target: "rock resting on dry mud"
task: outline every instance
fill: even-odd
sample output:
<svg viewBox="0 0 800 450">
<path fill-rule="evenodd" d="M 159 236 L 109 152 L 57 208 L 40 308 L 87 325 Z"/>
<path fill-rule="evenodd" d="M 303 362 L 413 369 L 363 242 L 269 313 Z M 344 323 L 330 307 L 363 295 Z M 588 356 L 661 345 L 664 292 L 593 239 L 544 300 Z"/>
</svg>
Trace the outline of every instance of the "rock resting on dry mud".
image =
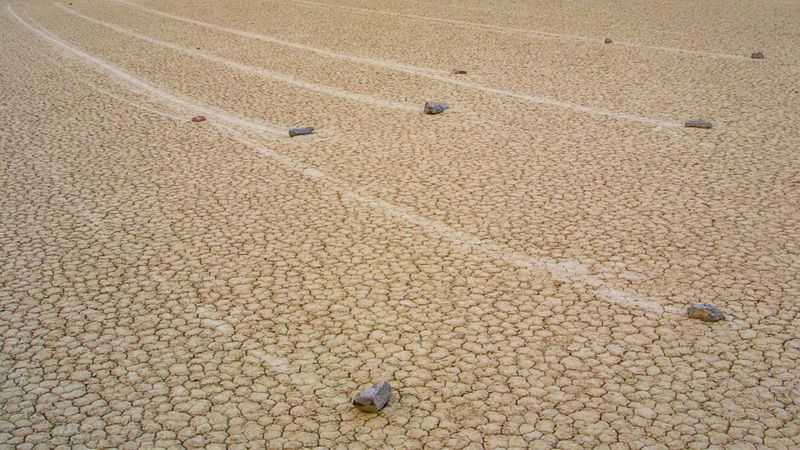
<svg viewBox="0 0 800 450">
<path fill-rule="evenodd" d="M 688 312 L 688 317 L 708 322 L 714 322 L 724 320 L 725 316 L 718 308 L 710 304 L 703 304 L 689 307 L 687 312 Z"/>
<path fill-rule="evenodd" d="M 764 56 L 762 52 L 754 52 L 756 53 L 752 53 L 751 58 L 754 59 L 764 59 Z"/>
<path fill-rule="evenodd" d="M 289 130 L 289 136 L 292 137 L 303 135 L 311 134 L 314 130 L 316 128 L 312 127 L 306 127 L 302 128 L 294 128 Z"/>
<path fill-rule="evenodd" d="M 363 412 L 376 412 L 382 409 L 388 403 L 391 396 L 391 385 L 387 382 L 382 382 L 360 392 L 353 401 L 353 405 Z"/>
<path fill-rule="evenodd" d="M 610 44 L 614 41 L 610 38 L 605 38 L 604 41 L 605 44 Z"/>
<path fill-rule="evenodd" d="M 712 128 L 712 124 L 709 122 L 705 120 L 701 119 L 696 119 L 694 120 L 690 120 L 686 122 L 685 123 L 685 127 L 697 128 L 708 129 Z"/>
<path fill-rule="evenodd" d="M 439 114 L 445 111 L 449 106 L 447 103 L 433 102 L 425 102 L 424 109 L 425 114 Z"/>
</svg>

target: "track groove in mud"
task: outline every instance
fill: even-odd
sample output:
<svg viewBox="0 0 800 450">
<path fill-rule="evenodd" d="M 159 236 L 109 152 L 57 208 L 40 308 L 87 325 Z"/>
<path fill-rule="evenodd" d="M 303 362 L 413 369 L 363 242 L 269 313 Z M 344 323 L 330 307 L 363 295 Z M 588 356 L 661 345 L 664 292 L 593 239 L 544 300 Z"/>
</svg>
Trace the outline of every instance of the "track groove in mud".
<svg viewBox="0 0 800 450">
<path fill-rule="evenodd" d="M 314 47 L 284 40 L 263 34 L 250 32 L 183 17 L 139 5 L 123 0 L 112 0 L 147 13 L 203 27 L 284 46 L 288 46 L 317 53 L 323 56 L 349 60 L 388 68 L 413 75 L 488 93 L 522 100 L 536 104 L 569 110 L 580 113 L 629 121 L 655 127 L 681 127 L 681 123 L 675 121 L 658 119 L 577 104 L 540 96 L 526 94 L 504 89 L 491 87 L 468 81 L 454 79 L 437 73 L 432 69 L 411 66 L 332 52 Z"/>
</svg>

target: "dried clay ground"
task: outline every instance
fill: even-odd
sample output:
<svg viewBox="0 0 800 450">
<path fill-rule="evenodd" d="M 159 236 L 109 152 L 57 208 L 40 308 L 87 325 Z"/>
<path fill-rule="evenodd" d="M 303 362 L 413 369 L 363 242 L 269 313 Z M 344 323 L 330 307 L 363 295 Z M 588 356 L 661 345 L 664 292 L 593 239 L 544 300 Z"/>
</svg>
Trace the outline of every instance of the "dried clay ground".
<svg viewBox="0 0 800 450">
<path fill-rule="evenodd" d="M 179 448 L 797 448 L 800 444 L 800 313 L 798 306 L 800 263 L 800 3 L 780 0 L 641 1 L 293 0 L 241 1 L 74 0 L 2 2 L 0 18 L 0 262 L 0 448 Z M 385 379 L 395 388 L 390 404 L 377 415 L 357 412 L 349 402 L 357 391 Z M 727 321 L 708 323 L 686 318 L 687 306 L 712 302 L 729 315 Z M 452 108 L 439 116 L 421 114 L 425 100 L 449 102 Z M 288 138 L 288 127 L 316 126 L 313 135 Z M 683 128 L 684 120 L 710 119 L 711 130 Z"/>
</svg>

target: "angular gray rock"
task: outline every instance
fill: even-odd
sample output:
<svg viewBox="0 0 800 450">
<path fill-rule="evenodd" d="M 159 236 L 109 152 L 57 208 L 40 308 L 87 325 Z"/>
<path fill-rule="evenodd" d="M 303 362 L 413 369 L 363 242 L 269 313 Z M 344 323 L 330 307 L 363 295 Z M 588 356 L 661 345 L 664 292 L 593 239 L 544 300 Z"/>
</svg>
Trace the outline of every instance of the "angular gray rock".
<svg viewBox="0 0 800 450">
<path fill-rule="evenodd" d="M 316 128 L 312 127 L 306 127 L 302 128 L 294 128 L 289 130 L 289 136 L 292 137 L 303 135 L 311 134 L 314 130 Z"/>
<path fill-rule="evenodd" d="M 462 69 L 454 69 L 450 72 L 453 74 L 467 74 L 467 71 Z"/>
<path fill-rule="evenodd" d="M 686 122 L 685 123 L 685 127 L 699 128 L 708 129 L 712 128 L 712 124 L 709 122 L 705 120 L 701 119 L 697 119 L 693 120 L 690 120 Z"/>
<path fill-rule="evenodd" d="M 391 396 L 391 385 L 387 382 L 382 382 L 360 392 L 353 400 L 353 405 L 360 410 L 364 412 L 376 412 L 382 409 L 388 403 Z"/>
<path fill-rule="evenodd" d="M 756 52 L 751 55 L 752 60 L 753 59 L 764 59 L 764 56 L 762 52 Z"/>
<path fill-rule="evenodd" d="M 425 102 L 424 109 L 425 114 L 439 114 L 445 111 L 449 106 L 447 103 L 433 102 Z"/>
<path fill-rule="evenodd" d="M 697 319 L 708 322 L 714 322 L 726 319 L 725 316 L 716 306 L 710 304 L 703 304 L 689 307 L 687 311 L 689 318 Z"/>
<path fill-rule="evenodd" d="M 610 44 L 614 41 L 610 38 L 605 38 L 604 41 L 605 44 Z"/>
</svg>

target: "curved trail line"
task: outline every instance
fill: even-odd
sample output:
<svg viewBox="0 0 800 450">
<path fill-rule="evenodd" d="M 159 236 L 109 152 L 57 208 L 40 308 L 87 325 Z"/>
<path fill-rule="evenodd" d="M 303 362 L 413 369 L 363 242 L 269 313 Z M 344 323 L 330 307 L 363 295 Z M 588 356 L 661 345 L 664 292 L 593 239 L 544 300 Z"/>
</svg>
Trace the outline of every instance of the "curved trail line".
<svg viewBox="0 0 800 450">
<path fill-rule="evenodd" d="M 224 58 L 150 37 L 123 27 L 88 16 L 67 7 L 62 4 L 55 4 L 59 9 L 83 19 L 118 32 L 150 43 L 162 47 L 181 52 L 188 55 L 224 65 L 244 73 L 294 86 L 311 91 L 327 95 L 385 108 L 418 113 L 421 108 L 401 103 L 382 99 L 366 95 L 354 93 L 328 86 L 299 80 L 289 76 L 264 69 L 240 63 Z"/>
<path fill-rule="evenodd" d="M 99 93 L 117 101 L 138 109 L 178 122 L 186 122 L 187 118 L 186 115 L 178 115 L 151 107 L 123 97 L 102 87 L 88 78 L 82 75 L 75 70 L 65 66 L 60 66 L 47 60 L 47 56 L 44 52 L 37 50 L 32 50 L 40 55 L 46 61 L 50 62 L 55 67 L 71 74 L 76 80 Z"/>
<path fill-rule="evenodd" d="M 444 223 L 424 217 L 409 208 L 399 206 L 357 190 L 343 181 L 324 173 L 310 165 L 293 159 L 249 138 L 235 127 L 243 127 L 255 132 L 264 131 L 265 127 L 251 121 L 215 111 L 186 99 L 169 94 L 130 74 L 113 65 L 86 53 L 49 32 L 31 18 L 32 25 L 17 15 L 11 6 L 7 4 L 6 13 L 37 36 L 90 65 L 94 65 L 133 88 L 144 92 L 159 100 L 192 111 L 202 111 L 217 119 L 215 125 L 240 143 L 269 158 L 284 168 L 317 182 L 358 204 L 390 217 L 403 224 L 418 227 L 427 233 L 448 241 L 469 253 L 481 253 L 519 268 L 548 273 L 555 279 L 569 283 L 579 283 L 588 287 L 600 298 L 625 307 L 633 307 L 659 314 L 680 314 L 676 308 L 663 306 L 656 302 L 619 291 L 605 285 L 599 277 L 590 274 L 587 269 L 575 261 L 560 261 L 547 257 L 536 257 L 519 252 L 508 246 L 480 238 L 476 235 L 458 230 Z"/>
<path fill-rule="evenodd" d="M 306 45 L 280 39 L 270 36 L 223 26 L 179 16 L 132 3 L 127 0 L 112 0 L 143 12 L 187 23 L 252 39 L 314 52 L 332 58 L 352 60 L 367 64 L 389 68 L 398 71 L 492 94 L 523 100 L 531 103 L 565 109 L 587 114 L 634 122 L 656 127 L 683 127 L 682 123 L 657 119 L 599 108 L 591 107 L 569 102 L 561 101 L 555 99 L 520 93 L 505 89 L 495 88 L 463 80 L 454 79 L 434 72 L 430 69 L 347 55 L 329 51 Z"/>
<path fill-rule="evenodd" d="M 112 0 L 141 11 L 184 22 L 200 26 L 213 28 L 217 30 L 240 35 L 241 36 L 316 53 L 323 56 L 338 59 L 384 67 L 397 70 L 420 70 L 431 73 L 438 73 L 443 74 L 450 73 L 447 71 L 434 69 L 425 69 L 413 66 L 406 65 L 389 61 L 353 55 L 349 55 L 303 44 L 292 42 L 269 36 L 216 25 L 200 21 L 171 14 L 143 6 L 124 0 Z"/>
<path fill-rule="evenodd" d="M 546 38 L 593 43 L 602 43 L 602 38 L 594 38 L 581 35 L 547 32 L 536 30 L 508 27 L 444 18 L 377 10 L 366 8 L 325 3 L 303 0 L 287 0 L 296 3 L 314 7 L 340 9 L 365 14 L 370 14 L 390 16 L 430 22 L 448 24 L 462 27 L 479 29 L 509 35 L 517 35 L 522 34 Z M 722 58 L 746 60 L 751 59 L 743 55 L 702 51 L 663 46 L 650 45 L 614 40 L 615 45 L 635 48 L 687 54 L 713 58 Z"/>
<path fill-rule="evenodd" d="M 261 133 L 268 133 L 282 136 L 286 134 L 286 130 L 268 126 L 249 119 L 242 118 L 195 103 L 187 99 L 174 95 L 159 88 L 142 79 L 138 78 L 107 62 L 97 58 L 69 44 L 51 33 L 42 27 L 34 20 L 30 19 L 36 27 L 25 21 L 16 14 L 11 5 L 7 5 L 7 12 L 14 19 L 18 21 L 31 31 L 54 45 L 79 57 L 85 61 L 95 65 L 135 88 L 146 92 L 152 96 L 171 103 L 176 104 L 193 111 L 202 113 L 206 116 L 231 123 Z"/>
<path fill-rule="evenodd" d="M 86 77 L 77 72 L 76 70 L 63 65 L 59 65 L 50 60 L 45 52 L 37 49 L 30 48 L 28 51 L 37 54 L 45 61 L 49 63 L 55 68 L 62 70 L 69 73 L 78 81 L 93 90 L 99 93 L 117 101 L 141 110 L 146 111 L 177 122 L 186 122 L 187 116 L 180 116 L 141 104 L 118 95 L 100 86 Z"/>
<path fill-rule="evenodd" d="M 150 43 L 221 64 L 239 71 L 272 80 L 320 93 L 389 109 L 393 109 L 420 114 L 421 108 L 408 105 L 403 103 L 390 101 L 367 95 L 350 92 L 329 86 L 303 81 L 281 74 L 257 67 L 246 65 L 211 54 L 184 47 L 148 36 L 108 22 L 93 18 L 67 7 L 62 4 L 54 2 L 55 6 L 68 13 L 118 32 Z M 479 125 L 484 124 L 488 121 L 475 111 L 462 111 L 465 115 L 466 119 Z M 506 128 L 512 133 L 515 129 L 504 124 L 499 123 L 494 126 Z M 661 127 L 657 127 L 654 131 L 661 131 Z"/>
<path fill-rule="evenodd" d="M 547 272 L 554 279 L 568 283 L 579 283 L 590 287 L 598 297 L 622 306 L 637 308 L 658 314 L 680 315 L 679 309 L 648 300 L 605 286 L 600 278 L 590 274 L 586 268 L 573 261 L 559 262 L 551 258 L 543 257 L 536 258 L 501 244 L 481 238 L 473 234 L 458 230 L 444 223 L 424 217 L 409 208 L 399 206 L 365 193 L 361 193 L 342 182 L 304 163 L 293 160 L 270 149 L 235 130 L 222 125 L 221 128 L 229 133 L 233 139 L 276 161 L 288 169 L 300 173 L 309 178 L 322 182 L 342 196 L 408 225 L 417 226 L 428 234 L 447 240 L 467 253 L 481 253 L 516 267 L 530 271 Z"/>
<path fill-rule="evenodd" d="M 58 3 L 53 3 L 56 7 L 72 15 L 129 36 L 166 48 L 181 52 L 185 54 L 221 64 L 244 73 L 251 74 L 266 79 L 273 80 L 315 92 L 336 97 L 359 102 L 388 109 L 392 109 L 419 114 L 422 108 L 399 102 L 395 102 L 367 95 L 350 92 L 333 87 L 300 80 L 261 68 L 243 64 L 211 54 L 153 38 L 126 28 L 88 16 Z M 487 120 L 474 111 L 463 111 L 468 120 L 478 124 L 485 124 Z M 495 124 L 496 127 L 508 127 L 504 124 Z M 660 132 L 662 127 L 658 126 L 655 130 Z M 509 131 L 514 131 L 513 126 Z"/>
</svg>

